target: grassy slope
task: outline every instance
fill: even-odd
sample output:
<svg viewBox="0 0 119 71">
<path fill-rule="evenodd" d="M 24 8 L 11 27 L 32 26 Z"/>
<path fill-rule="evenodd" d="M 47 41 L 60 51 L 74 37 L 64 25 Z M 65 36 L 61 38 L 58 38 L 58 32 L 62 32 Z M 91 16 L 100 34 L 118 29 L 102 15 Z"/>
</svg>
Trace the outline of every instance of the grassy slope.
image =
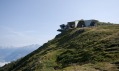
<svg viewBox="0 0 119 71">
<path fill-rule="evenodd" d="M 91 71 L 102 70 L 115 71 L 118 69 L 119 55 L 119 25 L 104 25 L 106 26 L 101 26 L 86 28 L 79 29 L 79 28 L 72 29 L 62 33 L 58 35 L 52 40 L 46 43 L 38 49 L 25 57 L 9 64 L 4 66 L 5 67 L 0 68 L 0 71 L 63 71 L 61 70 L 70 71 L 79 71 L 77 70 L 84 71 Z"/>
</svg>

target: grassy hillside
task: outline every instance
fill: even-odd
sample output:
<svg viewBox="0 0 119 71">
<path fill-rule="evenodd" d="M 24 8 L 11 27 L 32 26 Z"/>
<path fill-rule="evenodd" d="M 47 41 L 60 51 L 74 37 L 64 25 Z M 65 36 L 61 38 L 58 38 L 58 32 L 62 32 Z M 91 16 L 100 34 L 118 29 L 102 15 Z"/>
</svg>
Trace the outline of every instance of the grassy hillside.
<svg viewBox="0 0 119 71">
<path fill-rule="evenodd" d="M 54 39 L 49 41 L 43 45 L 41 47 L 30 54 L 16 61 L 6 65 L 1 68 L 0 67 L 0 71 L 115 71 L 119 70 L 119 25 L 100 25 L 100 26 L 85 28 L 79 28 L 71 29 L 60 34 L 55 37 Z"/>
</svg>

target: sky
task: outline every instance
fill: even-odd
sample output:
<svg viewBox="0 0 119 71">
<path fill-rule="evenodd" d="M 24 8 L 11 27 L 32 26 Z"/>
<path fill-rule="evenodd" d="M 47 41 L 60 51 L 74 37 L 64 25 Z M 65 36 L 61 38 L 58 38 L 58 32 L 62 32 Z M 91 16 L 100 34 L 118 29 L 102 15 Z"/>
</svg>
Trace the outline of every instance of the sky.
<svg viewBox="0 0 119 71">
<path fill-rule="evenodd" d="M 95 19 L 100 21 L 105 22 L 119 23 L 119 14 L 118 16 L 119 11 L 118 6 L 119 8 L 119 0 L 0 0 L 0 46 L 17 46 L 17 47 L 29 45 L 33 44 L 37 44 L 42 45 L 42 44 L 47 42 L 55 37 L 55 36 L 60 33 L 56 30 L 61 27 L 58 26 L 61 24 L 65 24 L 70 21 L 78 20 L 82 19 L 86 20 L 91 19 Z"/>
</svg>

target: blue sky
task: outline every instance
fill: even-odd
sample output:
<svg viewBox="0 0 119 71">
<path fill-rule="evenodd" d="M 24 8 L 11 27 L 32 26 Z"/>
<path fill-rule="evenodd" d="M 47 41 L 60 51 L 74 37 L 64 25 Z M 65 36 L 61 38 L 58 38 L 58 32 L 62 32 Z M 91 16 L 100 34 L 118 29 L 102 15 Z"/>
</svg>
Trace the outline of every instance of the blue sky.
<svg viewBox="0 0 119 71">
<path fill-rule="evenodd" d="M 59 25 L 64 23 L 64 24 L 69 21 L 77 20 L 82 19 L 96 19 L 100 21 L 108 22 L 119 23 L 119 14 L 118 16 L 119 11 L 118 6 L 119 8 L 119 0 L 0 0 L 0 46 L 23 46 L 33 44 L 39 44 L 41 45 L 49 40 L 50 40 L 55 37 L 58 33 L 56 30 L 59 28 Z"/>
</svg>

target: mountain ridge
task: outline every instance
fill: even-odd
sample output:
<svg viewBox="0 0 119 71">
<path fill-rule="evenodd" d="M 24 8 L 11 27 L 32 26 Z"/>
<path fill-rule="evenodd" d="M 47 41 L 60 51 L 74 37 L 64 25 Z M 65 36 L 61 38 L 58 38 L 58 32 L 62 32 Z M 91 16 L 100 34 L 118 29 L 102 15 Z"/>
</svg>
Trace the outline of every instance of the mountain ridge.
<svg viewBox="0 0 119 71">
<path fill-rule="evenodd" d="M 18 60 L 2 67 L 1 66 L 0 71 L 63 71 L 61 70 L 70 71 L 98 71 L 115 71 L 119 70 L 119 65 L 118 67 L 119 61 L 119 39 L 119 25 L 117 24 L 103 23 L 99 22 L 98 24 L 102 24 L 94 27 L 76 28 L 67 30 L 58 35 L 53 39 L 44 44 L 39 48 L 26 56 L 25 57 Z"/>
<path fill-rule="evenodd" d="M 33 51 L 37 49 L 40 45 L 36 44 L 32 44 L 34 45 L 30 45 L 21 47 L 12 47 L 14 48 L 10 47 L 1 47 L 0 50 L 0 61 L 1 63 L 0 62 L 1 65 L 6 64 L 9 62 L 14 61 L 22 57 L 23 57 Z"/>
</svg>

